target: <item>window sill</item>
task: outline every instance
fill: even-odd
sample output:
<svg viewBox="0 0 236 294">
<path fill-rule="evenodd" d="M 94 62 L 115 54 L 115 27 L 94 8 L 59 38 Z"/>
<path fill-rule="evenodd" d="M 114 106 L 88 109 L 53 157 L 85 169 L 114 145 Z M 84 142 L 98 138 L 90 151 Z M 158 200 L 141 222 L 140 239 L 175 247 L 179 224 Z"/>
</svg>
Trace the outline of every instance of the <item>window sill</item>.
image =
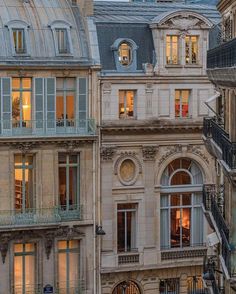
<svg viewBox="0 0 236 294">
<path fill-rule="evenodd" d="M 30 54 L 28 53 L 15 53 L 14 52 L 13 57 L 30 57 Z"/>
<path fill-rule="evenodd" d="M 168 68 L 183 68 L 183 65 L 179 64 L 166 64 L 165 67 Z"/>
<path fill-rule="evenodd" d="M 187 64 L 183 66 L 186 68 L 202 68 L 202 65 L 198 64 Z"/>
<path fill-rule="evenodd" d="M 59 57 L 73 57 L 73 54 L 71 53 L 57 53 L 56 56 Z"/>
</svg>

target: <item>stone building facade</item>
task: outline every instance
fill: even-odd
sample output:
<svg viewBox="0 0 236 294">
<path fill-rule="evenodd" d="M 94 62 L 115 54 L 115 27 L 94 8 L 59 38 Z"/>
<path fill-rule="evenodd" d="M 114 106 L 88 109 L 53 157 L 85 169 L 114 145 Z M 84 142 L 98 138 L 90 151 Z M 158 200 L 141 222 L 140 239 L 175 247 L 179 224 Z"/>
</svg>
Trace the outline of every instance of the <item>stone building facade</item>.
<svg viewBox="0 0 236 294">
<path fill-rule="evenodd" d="M 96 2 L 91 25 L 97 32 L 97 39 L 93 42 L 98 47 L 102 69 L 100 78 L 101 92 L 101 118 L 100 135 L 101 157 L 101 223 L 106 235 L 99 236 L 101 251 L 100 261 L 101 281 L 101 294 L 133 293 L 145 293 L 149 294 L 160 293 L 204 293 L 204 287 L 202 283 L 203 257 L 206 253 L 206 235 L 208 231 L 207 223 L 204 219 L 201 207 L 201 201 L 203 185 L 215 183 L 215 166 L 202 141 L 202 118 L 210 113 L 204 102 L 215 92 L 206 74 L 206 51 L 208 47 L 208 34 L 210 29 L 218 19 L 218 15 L 214 8 L 206 9 L 202 6 L 165 3 L 114 3 Z"/>
<path fill-rule="evenodd" d="M 95 254 L 95 206 L 97 179 L 95 172 L 97 165 L 97 140 L 95 126 L 97 122 L 97 75 L 98 67 L 92 58 L 86 24 L 84 17 L 92 13 L 92 1 L 32 1 L 13 0 L 15 1 L 1 1 L 0 6 L 0 125 L 0 219 L 0 293 L 28 294 L 39 293 L 96 293 Z"/>
</svg>

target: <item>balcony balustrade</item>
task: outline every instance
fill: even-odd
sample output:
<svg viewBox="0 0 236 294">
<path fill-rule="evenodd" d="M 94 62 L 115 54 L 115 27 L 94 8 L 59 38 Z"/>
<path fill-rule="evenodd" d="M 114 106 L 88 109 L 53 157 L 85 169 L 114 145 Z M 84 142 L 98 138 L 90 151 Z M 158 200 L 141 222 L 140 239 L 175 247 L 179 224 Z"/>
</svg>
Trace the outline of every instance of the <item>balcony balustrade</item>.
<svg viewBox="0 0 236 294">
<path fill-rule="evenodd" d="M 95 135 L 95 120 L 93 119 L 75 120 L 77 119 L 67 119 L 65 120 L 60 119 L 56 120 L 26 120 L 22 121 L 10 120 L 0 120 L 0 137 L 23 136 L 48 136 L 69 135 L 79 135 L 84 136 L 91 135 Z"/>
<path fill-rule="evenodd" d="M 42 224 L 49 224 L 67 221 L 78 220 L 82 220 L 82 207 L 79 205 L 73 205 L 68 208 L 62 206 L 50 208 L 43 208 L 37 209 L 33 208 L 29 208 L 22 210 L 0 210 L 0 228 L 3 228 L 11 226 L 39 225 Z"/>
<path fill-rule="evenodd" d="M 213 141 L 218 145 L 222 152 L 222 160 L 227 164 L 230 169 L 236 169 L 236 144 L 235 142 L 231 142 L 229 138 L 229 134 L 223 129 L 223 125 L 221 123 L 217 122 L 216 118 L 205 118 L 203 124 L 203 133 L 206 138 L 212 138 Z"/>
<path fill-rule="evenodd" d="M 233 39 L 229 41 L 225 43 L 224 43 L 217 47 L 208 51 L 207 56 L 207 67 L 208 69 L 219 68 L 223 68 L 232 67 L 236 65 L 236 39 Z"/>
</svg>

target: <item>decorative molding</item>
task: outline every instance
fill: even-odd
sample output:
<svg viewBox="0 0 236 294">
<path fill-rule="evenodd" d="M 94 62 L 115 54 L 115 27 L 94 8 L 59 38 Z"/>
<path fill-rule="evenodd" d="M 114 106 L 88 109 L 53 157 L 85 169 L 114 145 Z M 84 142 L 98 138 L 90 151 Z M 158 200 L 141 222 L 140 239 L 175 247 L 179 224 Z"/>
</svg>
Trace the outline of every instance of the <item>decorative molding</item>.
<svg viewBox="0 0 236 294">
<path fill-rule="evenodd" d="M 0 237 L 0 249 L 2 260 L 3 265 L 5 262 L 6 257 L 9 245 L 10 237 L 11 235 L 8 233 L 4 234 L 3 233 Z"/>
<path fill-rule="evenodd" d="M 68 140 L 69 141 L 64 141 L 57 144 L 58 147 L 63 147 L 68 153 L 76 151 L 74 150 L 77 149 L 82 145 L 82 143 L 78 141 L 74 141 Z"/>
<path fill-rule="evenodd" d="M 144 161 L 145 160 L 154 160 L 158 150 L 158 147 L 156 146 L 143 146 L 142 151 Z"/>
<path fill-rule="evenodd" d="M 209 160 L 205 154 L 204 153 L 201 147 L 201 146 L 188 145 L 187 147 L 187 151 L 201 157 L 203 160 L 209 164 Z"/>
<path fill-rule="evenodd" d="M 111 83 L 105 82 L 103 85 L 103 93 L 106 94 L 110 94 L 111 92 Z"/>
<path fill-rule="evenodd" d="M 142 165 L 137 156 L 136 157 L 136 153 L 131 151 L 120 152 L 120 156 L 116 161 L 114 167 L 114 174 L 117 175 L 118 173 L 120 164 L 126 159 L 130 159 L 134 161 L 136 164 L 138 168 L 138 173 L 141 174 L 142 172 Z"/>
<path fill-rule="evenodd" d="M 29 142 L 28 141 L 26 142 L 15 142 L 11 143 L 11 149 L 17 149 L 21 151 L 22 153 L 26 153 L 31 151 L 32 149 L 37 148 L 40 146 L 40 143 L 36 142 L 31 142 L 33 141 Z"/>
<path fill-rule="evenodd" d="M 168 150 L 160 159 L 159 162 L 159 166 L 169 157 L 176 153 L 181 153 L 182 151 L 183 146 L 181 145 L 174 145 L 176 146 L 167 147 L 167 151 Z"/>
<path fill-rule="evenodd" d="M 101 157 L 103 161 L 110 161 L 112 160 L 115 153 L 115 149 L 117 148 L 113 147 L 102 147 L 101 150 L 100 155 L 101 153 Z"/>
<path fill-rule="evenodd" d="M 201 257 L 201 258 L 206 255 L 207 250 L 206 248 L 202 248 L 202 249 L 182 250 L 174 251 L 172 250 L 161 252 L 161 260 L 172 260 L 190 258 L 197 258 Z"/>
</svg>

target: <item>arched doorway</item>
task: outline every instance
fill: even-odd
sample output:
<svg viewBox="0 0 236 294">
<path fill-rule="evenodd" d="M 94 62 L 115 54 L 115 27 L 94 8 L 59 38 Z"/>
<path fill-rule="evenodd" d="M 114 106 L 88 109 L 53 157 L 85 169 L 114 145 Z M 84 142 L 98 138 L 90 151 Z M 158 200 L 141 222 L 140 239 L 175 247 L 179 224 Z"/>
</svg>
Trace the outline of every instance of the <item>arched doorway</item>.
<svg viewBox="0 0 236 294">
<path fill-rule="evenodd" d="M 134 282 L 130 280 L 131 281 L 124 281 L 118 284 L 113 291 L 112 294 L 141 294 L 141 292 L 137 284 Z"/>
<path fill-rule="evenodd" d="M 202 200 L 202 196 L 203 178 L 201 170 L 196 162 L 187 158 L 180 158 L 171 162 L 164 171 L 161 178 L 161 197 L 160 201 L 161 207 L 161 245 L 162 249 L 175 248 L 181 248 L 191 246 L 199 246 L 203 244 L 203 215 L 201 206 Z"/>
</svg>

